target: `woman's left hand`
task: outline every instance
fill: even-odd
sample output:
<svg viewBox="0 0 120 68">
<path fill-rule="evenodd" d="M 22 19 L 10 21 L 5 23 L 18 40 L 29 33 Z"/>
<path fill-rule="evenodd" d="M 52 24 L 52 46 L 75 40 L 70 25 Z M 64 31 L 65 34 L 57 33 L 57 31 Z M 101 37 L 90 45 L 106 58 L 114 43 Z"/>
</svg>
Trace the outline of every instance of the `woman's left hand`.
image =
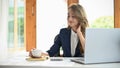
<svg viewBox="0 0 120 68">
<path fill-rule="evenodd" d="M 79 27 L 77 29 L 77 33 L 81 43 L 81 44 L 84 51 L 85 45 L 85 39 L 83 35 L 81 30 L 81 26 L 79 24 Z"/>
<path fill-rule="evenodd" d="M 77 34 L 81 33 L 81 26 L 79 25 L 77 29 Z"/>
</svg>

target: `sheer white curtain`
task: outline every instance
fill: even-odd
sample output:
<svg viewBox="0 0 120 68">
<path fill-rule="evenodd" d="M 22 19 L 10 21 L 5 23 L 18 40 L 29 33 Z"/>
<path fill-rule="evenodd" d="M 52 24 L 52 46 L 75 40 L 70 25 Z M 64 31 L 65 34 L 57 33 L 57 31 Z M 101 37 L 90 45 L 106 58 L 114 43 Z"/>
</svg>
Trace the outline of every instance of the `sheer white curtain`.
<svg viewBox="0 0 120 68">
<path fill-rule="evenodd" d="M 7 30 L 8 26 L 7 23 L 8 25 L 8 0 L 0 0 L 0 60 L 5 59 L 7 56 L 7 31 L 8 29 Z"/>
<path fill-rule="evenodd" d="M 65 0 L 37 0 L 37 48 L 42 50 L 45 51 L 49 49 L 53 44 L 54 40 L 54 38 L 59 32 L 61 28 L 67 27 L 67 2 L 66 4 Z"/>
</svg>

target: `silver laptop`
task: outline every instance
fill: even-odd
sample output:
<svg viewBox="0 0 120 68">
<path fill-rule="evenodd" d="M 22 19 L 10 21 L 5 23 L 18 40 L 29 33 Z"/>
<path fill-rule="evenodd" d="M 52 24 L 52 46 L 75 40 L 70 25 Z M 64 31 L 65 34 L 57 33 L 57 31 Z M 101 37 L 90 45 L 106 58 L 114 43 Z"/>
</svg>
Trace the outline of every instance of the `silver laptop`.
<svg viewBox="0 0 120 68">
<path fill-rule="evenodd" d="M 120 29 L 118 28 L 102 29 L 104 28 L 87 28 L 86 30 L 86 34 L 85 39 L 86 37 L 85 49 L 84 58 L 75 59 L 76 58 L 72 59 L 70 60 L 76 62 L 80 63 L 89 64 L 96 63 L 100 63 L 115 62 L 120 62 Z"/>
</svg>

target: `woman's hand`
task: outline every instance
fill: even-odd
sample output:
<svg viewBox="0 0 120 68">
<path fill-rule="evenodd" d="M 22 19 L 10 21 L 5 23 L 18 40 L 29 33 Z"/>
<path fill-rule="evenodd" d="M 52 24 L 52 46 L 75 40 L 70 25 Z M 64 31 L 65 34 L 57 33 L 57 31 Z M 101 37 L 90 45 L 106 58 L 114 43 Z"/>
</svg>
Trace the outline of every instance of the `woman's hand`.
<svg viewBox="0 0 120 68">
<path fill-rule="evenodd" d="M 34 55 L 36 54 L 33 55 L 34 52 L 32 52 L 36 49 L 32 49 L 29 53 L 29 56 L 33 58 L 37 58 L 44 57 L 49 57 L 49 55 L 48 54 L 41 51 L 36 52 L 37 54 L 37 56 Z M 39 54 L 39 52 L 40 52 L 40 53 Z M 38 55 L 39 55 L 39 56 L 38 57 Z"/>
<path fill-rule="evenodd" d="M 85 39 L 81 31 L 81 26 L 79 25 L 76 31 L 77 31 L 77 34 L 80 40 L 83 50 L 85 49 Z"/>
<path fill-rule="evenodd" d="M 79 25 L 76 31 L 77 31 L 77 34 L 81 33 L 81 26 Z"/>
</svg>

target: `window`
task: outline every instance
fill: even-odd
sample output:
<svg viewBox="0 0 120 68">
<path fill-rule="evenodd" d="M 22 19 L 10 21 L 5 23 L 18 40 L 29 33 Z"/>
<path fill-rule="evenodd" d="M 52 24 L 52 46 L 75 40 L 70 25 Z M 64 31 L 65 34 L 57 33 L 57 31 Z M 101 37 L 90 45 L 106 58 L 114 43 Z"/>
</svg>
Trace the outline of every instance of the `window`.
<svg viewBox="0 0 120 68">
<path fill-rule="evenodd" d="M 25 9 L 24 11 L 25 5 L 25 0 L 9 0 L 9 14 L 8 29 L 8 47 L 9 49 L 15 51 L 15 50 L 19 50 L 23 49 L 21 50 L 25 49 L 24 40 L 24 25 L 25 21 L 24 23 L 25 14 L 24 16 Z"/>
<path fill-rule="evenodd" d="M 88 19 L 90 27 L 93 28 L 114 28 L 114 7 L 113 3 L 114 5 L 114 0 L 80 0 L 80 4 L 84 7 L 87 14 Z"/>
</svg>

